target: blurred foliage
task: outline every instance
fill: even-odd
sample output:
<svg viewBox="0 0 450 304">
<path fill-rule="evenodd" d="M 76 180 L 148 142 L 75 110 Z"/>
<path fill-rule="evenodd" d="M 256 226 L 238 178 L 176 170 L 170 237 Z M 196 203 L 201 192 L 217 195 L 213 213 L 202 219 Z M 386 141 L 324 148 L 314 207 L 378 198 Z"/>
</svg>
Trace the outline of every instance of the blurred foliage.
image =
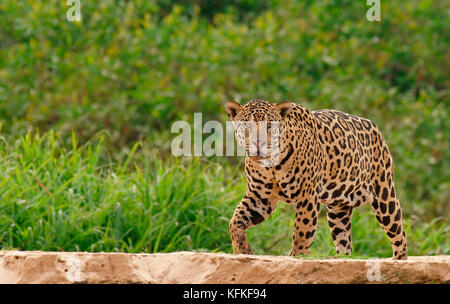
<svg viewBox="0 0 450 304">
<path fill-rule="evenodd" d="M 233 15 L 237 20 L 241 21 L 250 19 L 254 17 L 259 13 L 276 5 L 278 1 L 272 0 L 162 0 L 157 1 L 159 9 L 158 11 L 161 16 L 169 14 L 176 5 L 183 7 L 183 14 L 190 16 L 199 14 L 210 20 L 218 13 L 222 13 L 226 12 Z"/>
<path fill-rule="evenodd" d="M 0 5 L 0 120 L 4 132 L 15 137 L 33 126 L 42 130 L 57 129 L 71 143 L 70 135 L 73 129 L 82 144 L 102 129 L 109 133 L 108 148 L 117 159 L 122 158 L 137 140 L 147 141 L 149 149 L 168 154 L 170 146 L 170 126 L 176 119 L 192 120 L 194 112 L 202 112 L 204 120 L 213 119 L 224 121 L 223 104 L 228 98 L 242 102 L 259 97 L 273 101 L 292 100 L 313 109 L 333 108 L 370 118 L 380 126 L 394 156 L 398 191 L 407 216 L 417 216 L 425 220 L 440 215 L 448 217 L 450 197 L 450 156 L 449 87 L 450 53 L 449 6 L 445 1 L 420 0 L 407 2 L 382 1 L 381 22 L 367 22 L 365 1 L 341 0 L 278 1 L 234 0 L 225 1 L 115 0 L 93 1 L 81 0 L 82 22 L 67 22 L 65 1 L 1 0 Z"/>
</svg>

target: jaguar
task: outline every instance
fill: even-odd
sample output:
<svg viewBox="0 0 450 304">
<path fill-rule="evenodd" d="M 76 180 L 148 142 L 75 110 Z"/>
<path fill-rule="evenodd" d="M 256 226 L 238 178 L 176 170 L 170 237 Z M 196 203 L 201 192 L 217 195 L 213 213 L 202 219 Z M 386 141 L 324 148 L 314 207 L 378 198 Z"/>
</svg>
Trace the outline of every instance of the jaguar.
<svg viewBox="0 0 450 304">
<path fill-rule="evenodd" d="M 407 259 L 407 243 L 402 221 L 402 211 L 394 185 L 393 159 L 379 127 L 371 120 L 331 109 L 312 111 L 296 103 L 289 102 L 273 103 L 263 100 L 252 100 L 244 105 L 231 101 L 226 102 L 225 109 L 234 126 L 236 140 L 246 151 L 245 159 L 246 193 L 235 210 L 229 224 L 229 228 L 234 254 L 253 254 L 246 233 L 247 229 L 261 223 L 271 215 L 279 202 L 295 205 L 296 212 L 292 243 L 291 256 L 310 254 L 319 214 L 320 204 L 325 204 L 328 223 L 337 254 L 352 255 L 352 239 L 351 234 L 353 209 L 368 204 L 384 231 L 392 246 L 394 260 Z"/>
</svg>

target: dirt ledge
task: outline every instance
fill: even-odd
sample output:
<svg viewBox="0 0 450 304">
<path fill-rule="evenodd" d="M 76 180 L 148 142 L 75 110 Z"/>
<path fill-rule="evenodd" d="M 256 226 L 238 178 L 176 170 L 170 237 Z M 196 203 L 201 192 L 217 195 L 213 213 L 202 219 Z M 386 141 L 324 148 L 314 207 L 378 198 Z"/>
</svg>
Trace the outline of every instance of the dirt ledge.
<svg viewBox="0 0 450 304">
<path fill-rule="evenodd" d="M 450 256 L 433 256 L 411 257 L 406 261 L 394 261 L 390 259 L 331 259 L 309 260 L 279 256 L 257 256 L 186 252 L 181 252 L 154 254 L 94 253 L 78 252 L 4 251 L 0 251 L 0 283 L 220 283 L 359 283 L 450 283 Z"/>
</svg>

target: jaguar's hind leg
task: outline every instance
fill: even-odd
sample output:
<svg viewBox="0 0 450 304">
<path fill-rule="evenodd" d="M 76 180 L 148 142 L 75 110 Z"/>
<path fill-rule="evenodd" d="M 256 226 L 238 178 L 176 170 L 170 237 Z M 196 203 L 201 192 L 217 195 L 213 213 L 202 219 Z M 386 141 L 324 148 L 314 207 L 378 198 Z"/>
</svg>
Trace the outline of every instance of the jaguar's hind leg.
<svg viewBox="0 0 450 304">
<path fill-rule="evenodd" d="M 385 146 L 382 153 L 382 158 L 378 167 L 377 175 L 373 178 L 373 188 L 371 189 L 374 196 L 373 202 L 371 204 L 374 213 L 378 221 L 384 230 L 392 246 L 393 252 L 393 259 L 398 260 L 403 259 L 407 259 L 407 244 L 405 230 L 404 232 L 402 221 L 402 210 L 398 199 L 396 193 L 394 185 L 394 176 L 393 172 L 392 159 L 386 146 Z"/>
<path fill-rule="evenodd" d="M 328 222 L 331 233 L 336 250 L 338 254 L 352 255 L 351 232 L 351 226 L 352 212 L 353 208 L 348 205 L 342 205 L 338 203 L 333 203 L 326 206 Z"/>
<path fill-rule="evenodd" d="M 352 255 L 352 239 L 351 235 L 352 221 L 352 212 L 354 208 L 373 202 L 373 195 L 368 191 L 368 187 L 364 184 L 342 200 L 337 200 L 327 205 L 327 215 L 330 231 L 338 254 Z"/>
<path fill-rule="evenodd" d="M 407 248 L 406 235 L 403 229 L 402 218 L 402 212 L 399 201 L 395 196 L 395 191 L 393 187 L 388 190 L 390 188 L 377 184 L 375 187 L 375 192 L 379 193 L 371 205 L 377 219 L 384 230 L 392 246 L 393 252 L 393 259 L 397 260 L 402 259 L 407 259 Z"/>
</svg>

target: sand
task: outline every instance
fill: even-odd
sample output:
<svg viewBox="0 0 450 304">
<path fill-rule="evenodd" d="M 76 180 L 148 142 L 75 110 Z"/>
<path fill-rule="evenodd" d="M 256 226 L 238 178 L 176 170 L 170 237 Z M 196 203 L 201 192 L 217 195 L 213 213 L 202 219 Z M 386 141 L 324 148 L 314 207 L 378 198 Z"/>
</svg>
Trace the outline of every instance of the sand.
<svg viewBox="0 0 450 304">
<path fill-rule="evenodd" d="M 236 283 L 263 284 L 270 283 L 279 284 L 292 283 L 296 284 L 325 283 L 450 283 L 450 256 L 432 256 L 410 257 L 405 261 L 394 261 L 390 259 L 304 259 L 281 256 L 260 256 L 186 252 L 151 254 L 101 253 L 73 252 L 8 251 L 0 251 L 0 283 L 153 283 L 157 284 L 176 283 Z"/>
</svg>

